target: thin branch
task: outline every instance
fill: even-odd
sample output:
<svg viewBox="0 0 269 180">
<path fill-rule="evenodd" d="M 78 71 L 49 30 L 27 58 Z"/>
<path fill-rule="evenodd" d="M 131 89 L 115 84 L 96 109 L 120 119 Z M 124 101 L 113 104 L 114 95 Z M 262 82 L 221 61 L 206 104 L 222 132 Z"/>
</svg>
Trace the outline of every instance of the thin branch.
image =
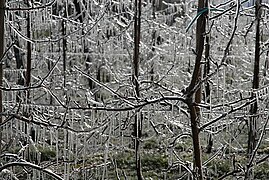
<svg viewBox="0 0 269 180">
<path fill-rule="evenodd" d="M 36 85 L 24 87 L 18 88 L 12 88 L 0 87 L 0 90 L 5 91 L 23 91 L 33 89 L 41 88 L 44 82 L 52 73 L 60 60 L 60 58 L 58 58 L 58 59 L 53 66 L 49 72 L 37 83 L 36 84 Z"/>
<path fill-rule="evenodd" d="M 8 163 L 0 167 L 0 171 L 1 173 L 4 169 L 8 169 L 7 168 L 16 166 L 27 167 L 27 166 L 37 170 L 42 171 L 45 173 L 49 174 L 51 176 L 55 179 L 61 180 L 65 180 L 62 177 L 53 172 L 51 172 L 53 171 L 49 169 L 45 169 L 37 165 L 33 164 L 29 162 L 10 162 L 12 163 Z"/>
<path fill-rule="evenodd" d="M 2 63 L 4 58 L 7 53 L 15 44 L 15 42 L 13 42 L 5 51 L 0 59 L 0 63 Z"/>
<path fill-rule="evenodd" d="M 237 169 L 235 170 L 234 170 L 230 172 L 227 173 L 219 178 L 217 179 L 220 180 L 227 178 L 229 176 L 233 175 L 242 171 L 243 170 Z"/>
<path fill-rule="evenodd" d="M 224 113 L 218 117 L 209 122 L 206 123 L 199 128 L 200 131 L 204 130 L 204 129 L 213 124 L 217 122 L 221 119 L 232 113 L 237 111 L 249 105 L 254 103 L 255 101 L 256 103 L 256 99 L 254 99 L 252 100 L 247 102 L 237 107 L 233 108 L 229 111 L 225 113 Z"/>
<path fill-rule="evenodd" d="M 82 74 L 84 76 L 88 78 L 98 85 L 104 88 L 109 92 L 112 94 L 116 95 L 119 98 L 129 105 L 129 106 L 134 107 L 134 104 L 127 100 L 126 99 L 126 98 L 115 91 L 109 87 L 102 83 L 96 79 L 90 76 L 81 70 L 76 66 L 74 66 L 75 70 L 76 70 Z"/>
</svg>

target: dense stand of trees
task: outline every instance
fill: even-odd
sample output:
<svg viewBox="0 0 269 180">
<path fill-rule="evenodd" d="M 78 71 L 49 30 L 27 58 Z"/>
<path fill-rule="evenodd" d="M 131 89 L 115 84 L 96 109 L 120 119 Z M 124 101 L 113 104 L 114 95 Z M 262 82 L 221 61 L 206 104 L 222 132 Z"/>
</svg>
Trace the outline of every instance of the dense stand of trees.
<svg viewBox="0 0 269 180">
<path fill-rule="evenodd" d="M 146 178 L 161 179 L 226 179 L 234 176 L 238 178 L 251 179 L 268 178 L 268 143 L 266 135 L 268 128 L 268 96 L 269 92 L 268 79 L 268 2 L 260 0 L 213 1 L 205 0 L 190 1 L 182 0 L 118 0 L 68 1 L 56 0 L 28 1 L 8 1 L 0 0 L 0 113 L 0 147 L 1 159 L 0 176 L 4 179 L 137 179 L 141 180 Z"/>
</svg>

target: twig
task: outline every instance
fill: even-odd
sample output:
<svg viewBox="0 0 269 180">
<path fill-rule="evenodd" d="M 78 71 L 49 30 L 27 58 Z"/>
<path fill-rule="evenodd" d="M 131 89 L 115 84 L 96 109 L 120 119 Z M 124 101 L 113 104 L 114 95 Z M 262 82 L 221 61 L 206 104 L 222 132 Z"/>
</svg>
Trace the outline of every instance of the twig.
<svg viewBox="0 0 269 180">
<path fill-rule="evenodd" d="M 0 172 L 1 172 L 5 169 L 6 169 L 10 167 L 18 166 L 25 167 L 27 166 L 37 170 L 42 171 L 50 175 L 54 178 L 60 180 L 64 180 L 63 178 L 55 173 L 49 169 L 45 169 L 37 165 L 33 164 L 29 162 L 10 162 L 12 163 L 8 163 L 0 167 Z"/>
<path fill-rule="evenodd" d="M 253 100 L 247 102 L 235 108 L 233 108 L 229 111 L 225 113 L 224 113 L 218 117 L 213 120 L 206 123 L 199 128 L 200 132 L 201 131 L 207 127 L 213 124 L 214 123 L 215 123 L 221 119 L 232 113 L 237 111 L 257 101 L 255 100 L 257 99 L 253 99 Z"/>
</svg>

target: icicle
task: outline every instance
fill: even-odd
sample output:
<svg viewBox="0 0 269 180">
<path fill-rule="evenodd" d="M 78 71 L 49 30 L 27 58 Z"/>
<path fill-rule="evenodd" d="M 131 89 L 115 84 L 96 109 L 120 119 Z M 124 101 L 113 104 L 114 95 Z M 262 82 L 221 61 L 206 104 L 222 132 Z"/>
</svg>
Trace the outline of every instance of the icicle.
<svg viewBox="0 0 269 180">
<path fill-rule="evenodd" d="M 219 69 L 217 67 L 217 97 L 219 100 L 219 76 L 220 78 L 219 73 Z"/>
<path fill-rule="evenodd" d="M 59 154 L 60 156 L 59 147 L 59 140 L 58 131 L 56 128 L 55 132 L 56 146 L 56 162 L 57 172 L 60 168 L 59 167 Z"/>
<path fill-rule="evenodd" d="M 87 178 L 86 174 L 87 176 L 85 167 L 86 157 L 87 151 L 86 150 L 88 149 L 87 142 L 86 134 L 85 132 L 83 136 L 84 138 L 84 143 L 83 141 L 84 146 L 83 153 L 83 158 L 82 156 L 83 160 L 82 166 L 83 168 L 83 174 L 84 180 L 86 180 L 86 176 Z"/>
<path fill-rule="evenodd" d="M 69 154 L 69 160 L 73 159 L 75 160 L 74 154 L 75 154 L 74 150 L 75 150 L 74 146 L 78 143 L 76 142 L 74 136 L 75 138 L 75 133 L 74 133 L 70 131 L 69 136 L 69 152 L 68 150 Z M 75 113 L 72 109 L 70 113 L 71 115 L 71 122 L 70 126 L 73 130 L 74 128 L 74 123 Z M 70 174 L 71 168 L 71 163 L 68 163 L 68 174 Z"/>
<path fill-rule="evenodd" d="M 74 166 L 77 167 L 77 163 L 79 159 L 78 154 L 78 147 L 80 144 L 80 139 L 79 139 L 77 134 L 75 134 L 74 140 L 76 143 L 75 147 L 74 148 L 74 153 L 73 151 L 74 155 Z M 76 173 L 74 176 L 77 177 Z M 75 178 L 78 179 L 80 178 Z"/>
<path fill-rule="evenodd" d="M 116 116 L 118 115 L 114 114 L 113 113 L 111 123 L 111 127 L 109 126 L 110 129 L 112 126 L 111 135 L 114 136 L 115 136 L 115 132 L 114 131 L 117 125 L 116 122 L 117 117 L 116 119 Z"/>
<path fill-rule="evenodd" d="M 49 130 L 50 136 L 50 148 L 53 149 L 53 144 L 52 146 L 53 142 L 53 138 L 54 134 L 53 136 L 54 132 L 53 134 L 51 127 Z"/>
<path fill-rule="evenodd" d="M 107 161 L 108 159 L 109 147 L 108 148 L 109 144 L 108 146 L 109 139 L 107 143 L 105 143 L 104 147 L 105 145 L 104 159 L 104 165 L 103 169 L 102 180 L 107 179 L 106 176 L 107 178 Z"/>
<path fill-rule="evenodd" d="M 71 179 L 70 174 L 70 163 L 65 163 L 67 166 L 67 172 L 66 170 L 67 176 L 68 178 L 65 180 L 69 180 L 70 177 Z"/>
<path fill-rule="evenodd" d="M 119 123 L 118 121 L 120 133 L 121 143 L 121 147 L 124 147 L 124 132 L 122 127 L 121 120 L 122 120 L 124 116 L 122 116 L 122 113 L 124 112 L 120 112 L 119 115 L 119 120 L 118 118 Z"/>
<path fill-rule="evenodd" d="M 64 130 L 64 142 L 63 153 L 64 167 L 64 179 L 67 180 L 68 180 L 69 176 L 67 168 L 67 161 L 66 163 L 67 159 L 67 146 L 68 146 L 67 142 L 68 144 L 67 139 L 67 134 L 68 136 L 67 130 L 64 129 L 63 132 Z"/>
</svg>

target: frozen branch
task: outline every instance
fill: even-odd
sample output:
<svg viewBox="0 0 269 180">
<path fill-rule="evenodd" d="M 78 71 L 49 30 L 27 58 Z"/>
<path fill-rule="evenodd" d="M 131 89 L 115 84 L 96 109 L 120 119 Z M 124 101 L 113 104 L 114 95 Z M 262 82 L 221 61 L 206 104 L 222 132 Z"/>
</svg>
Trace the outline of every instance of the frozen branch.
<svg viewBox="0 0 269 180">
<path fill-rule="evenodd" d="M 13 162 L 5 164 L 4 165 L 0 167 L 0 172 L 1 172 L 5 169 L 9 168 L 10 167 L 18 166 L 25 167 L 29 167 L 43 172 L 49 175 L 55 179 L 60 180 L 64 180 L 63 178 L 55 173 L 49 169 L 45 169 L 37 165 L 33 164 L 29 162 Z"/>
</svg>

